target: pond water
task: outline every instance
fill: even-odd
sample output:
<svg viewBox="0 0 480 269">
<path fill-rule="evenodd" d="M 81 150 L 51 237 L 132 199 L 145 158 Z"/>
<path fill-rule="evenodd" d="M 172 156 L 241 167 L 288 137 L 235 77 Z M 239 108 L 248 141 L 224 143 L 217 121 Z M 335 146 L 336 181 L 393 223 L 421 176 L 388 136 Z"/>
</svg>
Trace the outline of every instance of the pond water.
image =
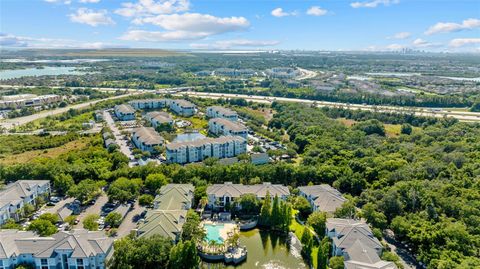
<svg viewBox="0 0 480 269">
<path fill-rule="evenodd" d="M 4 70 L 0 71 L 0 80 L 11 79 L 29 76 L 57 75 L 81 75 L 86 74 L 86 72 L 80 71 L 75 67 L 54 67 L 46 66 L 40 69 L 34 68 L 21 69 L 11 70 Z"/>
<path fill-rule="evenodd" d="M 205 138 L 206 137 L 202 134 L 195 132 L 191 133 L 186 133 L 177 135 L 177 137 L 172 141 L 175 142 L 189 142 Z"/>
<path fill-rule="evenodd" d="M 203 263 L 203 268 L 208 268 L 249 269 L 253 268 L 268 269 L 304 269 L 308 268 L 305 264 L 301 256 L 301 251 L 300 242 L 293 236 L 281 235 L 265 231 L 261 231 L 257 229 L 252 230 L 240 233 L 240 244 L 246 246 L 248 252 L 246 261 L 237 266 L 229 265 L 228 266 L 221 263 L 217 263 L 213 264 L 209 263 Z"/>
</svg>

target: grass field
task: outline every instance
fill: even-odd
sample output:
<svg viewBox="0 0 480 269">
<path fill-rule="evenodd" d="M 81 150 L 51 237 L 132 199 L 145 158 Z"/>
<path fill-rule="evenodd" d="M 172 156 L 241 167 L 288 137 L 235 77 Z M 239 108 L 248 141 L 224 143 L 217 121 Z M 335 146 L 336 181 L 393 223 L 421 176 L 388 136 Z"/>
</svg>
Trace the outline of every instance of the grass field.
<svg viewBox="0 0 480 269">
<path fill-rule="evenodd" d="M 297 213 L 297 210 L 292 209 L 292 222 L 290 226 L 289 227 L 290 231 L 294 232 L 294 233 L 299 240 L 301 239 L 303 232 L 305 226 L 301 224 L 297 221 L 295 217 Z M 313 268 L 317 268 L 317 259 L 318 247 L 318 243 L 314 238 L 314 247 L 312 248 L 311 259 L 313 264 Z"/>
<path fill-rule="evenodd" d="M 385 131 L 387 136 L 390 137 L 396 137 L 400 135 L 401 129 L 401 125 L 399 124 L 384 124 Z M 356 123 L 356 121 L 354 120 L 343 118 L 338 118 L 340 119 L 336 119 L 345 125 L 349 127 L 350 127 Z M 414 131 L 421 129 L 418 127 L 412 127 Z"/>
<path fill-rule="evenodd" d="M 49 117 L 33 121 L 21 126 L 16 128 L 20 131 L 31 131 L 40 129 L 44 129 L 48 131 L 77 131 L 82 130 L 82 123 L 89 122 L 87 121 L 93 120 L 93 116 L 92 112 L 86 112 L 62 121 L 63 120 L 53 117 Z"/>
<path fill-rule="evenodd" d="M 73 150 L 79 150 L 87 147 L 90 142 L 95 138 L 93 137 L 80 137 L 82 138 L 67 143 L 61 146 L 47 149 L 33 150 L 25 152 L 18 154 L 9 155 L 3 158 L 0 158 L 0 164 L 14 164 L 31 162 L 33 160 L 37 158 L 54 158 Z"/>
</svg>

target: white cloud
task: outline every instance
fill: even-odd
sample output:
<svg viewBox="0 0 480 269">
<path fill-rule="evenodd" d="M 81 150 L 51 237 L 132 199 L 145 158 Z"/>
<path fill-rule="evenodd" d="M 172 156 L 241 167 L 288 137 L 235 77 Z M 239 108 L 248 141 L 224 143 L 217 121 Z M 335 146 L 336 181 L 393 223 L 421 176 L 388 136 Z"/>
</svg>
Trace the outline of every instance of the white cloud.
<svg viewBox="0 0 480 269">
<path fill-rule="evenodd" d="M 443 44 L 437 43 L 432 43 L 428 41 L 424 40 L 420 38 L 417 38 L 412 42 L 413 46 L 417 47 L 418 48 L 428 48 L 441 47 L 442 45 Z"/>
<path fill-rule="evenodd" d="M 28 44 L 24 38 L 16 36 L 10 34 L 0 33 L 0 46 L 11 47 L 24 47 Z"/>
<path fill-rule="evenodd" d="M 199 33 L 183 31 L 156 31 L 134 30 L 127 31 L 122 37 L 118 38 L 122 40 L 132 41 L 136 41 L 159 42 L 174 42 L 195 40 L 204 38 L 209 35 L 204 33 L 199 32 Z"/>
<path fill-rule="evenodd" d="M 449 46 L 452 47 L 457 48 L 471 45 L 480 44 L 480 38 L 458 38 L 450 41 Z"/>
<path fill-rule="evenodd" d="M 135 3 L 130 2 L 122 3 L 122 8 L 116 10 L 115 13 L 125 17 L 134 17 L 155 15 L 164 14 L 169 14 L 177 12 L 184 12 L 189 10 L 190 6 L 190 2 L 187 0 L 139 0 Z"/>
<path fill-rule="evenodd" d="M 353 2 L 349 5 L 353 8 L 375 8 L 380 5 L 388 6 L 392 4 L 397 4 L 401 1 L 397 0 L 370 0 L 372 1 L 357 2 Z"/>
<path fill-rule="evenodd" d="M 79 0 L 80 3 L 98 3 L 102 0 Z"/>
<path fill-rule="evenodd" d="M 317 16 L 321 16 L 326 15 L 328 11 L 325 9 L 323 9 L 318 6 L 313 6 L 309 8 L 306 13 L 307 13 L 307 15 Z"/>
<path fill-rule="evenodd" d="M 150 24 L 158 26 L 168 31 L 156 32 L 138 31 L 130 31 L 123 37 L 134 37 L 133 40 L 142 39 L 141 37 L 149 39 L 168 40 L 186 40 L 199 39 L 218 34 L 237 31 L 246 30 L 250 24 L 246 18 L 242 17 L 216 17 L 208 14 L 190 13 L 186 13 L 182 14 L 159 15 L 151 17 L 138 18 L 133 21 L 137 25 Z"/>
<path fill-rule="evenodd" d="M 226 49 L 242 47 L 261 47 L 274 46 L 279 44 L 279 41 L 271 40 L 258 40 L 238 39 L 232 40 L 224 40 L 216 41 L 212 43 L 196 43 L 190 44 L 191 47 L 199 49 Z"/>
<path fill-rule="evenodd" d="M 69 39 L 50 38 L 46 38 L 42 37 L 41 38 L 21 36 L 17 36 L 9 34 L 0 33 L 0 45 L 7 47 L 17 47 L 40 48 L 72 48 L 95 49 L 119 47 L 121 46 L 109 43 L 97 42 L 87 42 Z"/>
<path fill-rule="evenodd" d="M 407 47 L 405 45 L 397 44 L 391 44 L 387 46 L 386 49 L 389 50 L 395 51 L 404 49 L 405 48 Z"/>
<path fill-rule="evenodd" d="M 72 1 L 70 0 L 44 0 L 45 2 L 50 3 L 62 3 L 66 5 L 72 4 L 71 3 Z"/>
<path fill-rule="evenodd" d="M 285 12 L 282 8 L 278 7 L 280 8 L 276 8 L 271 11 L 271 15 L 276 17 L 280 17 L 291 16 L 297 15 L 297 12 L 294 11 L 290 12 Z"/>
<path fill-rule="evenodd" d="M 425 33 L 426 35 L 430 35 L 440 33 L 445 33 L 456 32 L 464 30 L 469 30 L 477 28 L 480 28 L 480 19 L 479 19 L 470 18 L 465 20 L 461 23 L 444 22 L 440 22 L 430 27 Z"/>
<path fill-rule="evenodd" d="M 96 11 L 90 9 L 84 8 L 80 8 L 74 13 L 69 15 L 71 21 L 73 22 L 90 25 L 95 27 L 99 25 L 111 25 L 115 24 L 111 17 L 108 16 L 106 10 L 102 10 Z"/>
<path fill-rule="evenodd" d="M 411 37 L 411 33 L 409 32 L 400 32 L 395 34 L 392 36 L 386 38 L 389 39 L 397 39 L 401 40 L 402 39 L 406 39 L 410 37 Z"/>
</svg>

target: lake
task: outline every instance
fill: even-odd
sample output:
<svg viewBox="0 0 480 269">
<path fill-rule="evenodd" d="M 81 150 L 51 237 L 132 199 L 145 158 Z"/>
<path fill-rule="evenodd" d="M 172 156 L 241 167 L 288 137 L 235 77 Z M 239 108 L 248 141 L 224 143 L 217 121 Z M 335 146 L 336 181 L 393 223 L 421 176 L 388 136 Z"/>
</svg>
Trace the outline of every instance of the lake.
<svg viewBox="0 0 480 269">
<path fill-rule="evenodd" d="M 240 232 L 240 245 L 246 246 L 248 252 L 246 261 L 237 266 L 229 265 L 228 266 L 222 263 L 203 263 L 203 268 L 210 268 L 215 269 L 219 268 L 238 269 L 249 269 L 253 268 L 268 269 L 304 269 L 308 268 L 301 257 L 301 247 L 299 240 L 292 236 L 281 235 L 257 229 L 254 229 L 249 231 Z"/>
<path fill-rule="evenodd" d="M 30 76 L 58 75 L 81 75 L 86 74 L 86 72 L 80 71 L 75 67 L 51 67 L 47 66 L 41 69 L 33 68 L 22 69 L 8 70 L 4 70 L 0 71 L 0 80 L 12 79 Z"/>
</svg>

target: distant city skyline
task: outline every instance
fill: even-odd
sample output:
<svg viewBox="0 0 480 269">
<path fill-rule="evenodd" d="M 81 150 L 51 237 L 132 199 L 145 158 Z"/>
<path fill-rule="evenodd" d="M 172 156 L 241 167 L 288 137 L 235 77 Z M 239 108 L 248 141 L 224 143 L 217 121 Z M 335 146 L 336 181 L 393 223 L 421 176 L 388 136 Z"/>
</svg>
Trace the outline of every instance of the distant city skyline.
<svg viewBox="0 0 480 269">
<path fill-rule="evenodd" d="M 472 0 L 448 1 L 416 0 L 301 0 L 295 1 L 235 0 L 7 0 L 0 0 L 0 46 L 6 48 L 132 48 L 235 50 L 307 50 L 352 51 L 395 51 L 406 49 L 440 52 L 480 52 L 480 2 Z"/>
</svg>

